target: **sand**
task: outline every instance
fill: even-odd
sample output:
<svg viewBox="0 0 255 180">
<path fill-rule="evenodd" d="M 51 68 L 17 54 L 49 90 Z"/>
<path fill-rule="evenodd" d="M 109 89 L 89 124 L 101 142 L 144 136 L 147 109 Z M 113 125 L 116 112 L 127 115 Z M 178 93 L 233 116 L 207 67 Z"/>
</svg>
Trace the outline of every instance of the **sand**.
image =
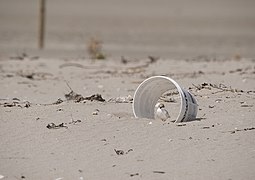
<svg viewBox="0 0 255 180">
<path fill-rule="evenodd" d="M 254 143 L 255 131 L 254 115 L 255 101 L 255 62 L 254 58 L 255 36 L 253 1 L 217 1 L 205 3 L 197 0 L 193 3 L 173 1 L 148 2 L 149 14 L 144 6 L 145 1 L 131 1 L 120 3 L 113 1 L 100 5 L 99 1 L 86 1 L 89 7 L 77 0 L 77 5 L 64 0 L 61 6 L 57 6 L 60 2 L 56 0 L 50 2 L 46 49 L 38 51 L 36 46 L 35 9 L 37 5 L 28 0 L 22 2 L 5 0 L 0 3 L 0 18 L 4 26 L 0 26 L 0 150 L 0 179 L 81 179 L 233 179 L 255 179 L 255 147 Z M 190 122 L 178 124 L 172 122 L 141 118 L 135 118 L 132 111 L 132 101 L 118 103 L 115 98 L 133 96 L 136 89 L 143 80 L 154 75 L 165 75 L 177 81 L 181 87 L 189 90 L 195 97 L 198 102 L 198 118 Z M 104 60 L 91 60 L 86 51 L 86 42 L 92 35 L 97 35 L 104 42 L 103 51 L 108 57 Z M 101 95 L 102 99 L 98 98 L 90 100 L 92 95 Z M 169 18 L 178 24 L 165 23 Z M 152 62 L 150 55 L 160 58 Z M 26 26 L 22 26 L 26 21 L 31 22 Z M 170 102 L 171 106 L 175 106 L 175 102 Z M 72 99 L 74 93 L 79 95 Z M 59 21 L 59 16 L 65 20 Z M 187 11 L 186 5 L 190 7 Z M 122 11 L 123 7 L 128 7 Z M 132 9 L 131 14 L 128 9 Z"/>
</svg>

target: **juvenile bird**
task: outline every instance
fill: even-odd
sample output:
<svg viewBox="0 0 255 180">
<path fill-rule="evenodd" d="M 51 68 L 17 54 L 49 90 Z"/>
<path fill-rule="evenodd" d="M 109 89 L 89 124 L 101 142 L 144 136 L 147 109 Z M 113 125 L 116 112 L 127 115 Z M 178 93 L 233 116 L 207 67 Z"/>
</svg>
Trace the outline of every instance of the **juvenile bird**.
<svg viewBox="0 0 255 180">
<path fill-rule="evenodd" d="M 170 119 L 170 116 L 168 112 L 165 108 L 164 104 L 160 103 L 157 103 L 155 106 L 155 119 L 159 119 L 163 121 L 166 121 L 169 117 Z"/>
</svg>

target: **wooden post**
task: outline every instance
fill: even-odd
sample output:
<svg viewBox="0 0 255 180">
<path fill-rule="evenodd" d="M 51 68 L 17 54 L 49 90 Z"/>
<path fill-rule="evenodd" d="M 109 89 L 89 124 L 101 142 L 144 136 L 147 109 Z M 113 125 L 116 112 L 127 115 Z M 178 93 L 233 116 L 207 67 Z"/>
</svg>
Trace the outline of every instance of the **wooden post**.
<svg viewBox="0 0 255 180">
<path fill-rule="evenodd" d="M 45 10 L 46 10 L 45 8 L 46 0 L 40 0 L 40 5 L 39 20 L 39 29 L 38 44 L 39 49 L 43 49 L 44 48 L 44 44 L 45 28 Z"/>
</svg>

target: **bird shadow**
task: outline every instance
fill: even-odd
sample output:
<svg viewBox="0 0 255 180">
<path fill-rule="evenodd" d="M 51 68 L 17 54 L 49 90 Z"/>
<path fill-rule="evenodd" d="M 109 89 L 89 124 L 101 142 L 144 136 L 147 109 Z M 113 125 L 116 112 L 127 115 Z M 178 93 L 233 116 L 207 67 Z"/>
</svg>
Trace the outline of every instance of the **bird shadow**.
<svg viewBox="0 0 255 180">
<path fill-rule="evenodd" d="M 203 117 L 199 117 L 197 118 L 196 118 L 189 120 L 185 122 L 182 123 L 184 123 L 196 121 L 201 121 L 207 118 Z M 177 120 L 173 120 L 169 122 L 175 123 L 176 121 Z"/>
</svg>

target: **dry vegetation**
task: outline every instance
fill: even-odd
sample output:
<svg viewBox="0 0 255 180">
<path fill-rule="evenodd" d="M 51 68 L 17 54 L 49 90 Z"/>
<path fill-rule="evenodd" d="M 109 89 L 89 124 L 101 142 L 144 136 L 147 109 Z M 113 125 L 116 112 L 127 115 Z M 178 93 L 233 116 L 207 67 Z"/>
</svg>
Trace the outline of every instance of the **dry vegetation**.
<svg viewBox="0 0 255 180">
<path fill-rule="evenodd" d="M 91 38 L 90 39 L 87 45 L 87 50 L 89 54 L 90 58 L 95 59 L 105 59 L 106 57 L 104 53 L 102 51 L 102 43 L 103 45 L 102 41 L 97 38 L 93 37 Z"/>
</svg>

